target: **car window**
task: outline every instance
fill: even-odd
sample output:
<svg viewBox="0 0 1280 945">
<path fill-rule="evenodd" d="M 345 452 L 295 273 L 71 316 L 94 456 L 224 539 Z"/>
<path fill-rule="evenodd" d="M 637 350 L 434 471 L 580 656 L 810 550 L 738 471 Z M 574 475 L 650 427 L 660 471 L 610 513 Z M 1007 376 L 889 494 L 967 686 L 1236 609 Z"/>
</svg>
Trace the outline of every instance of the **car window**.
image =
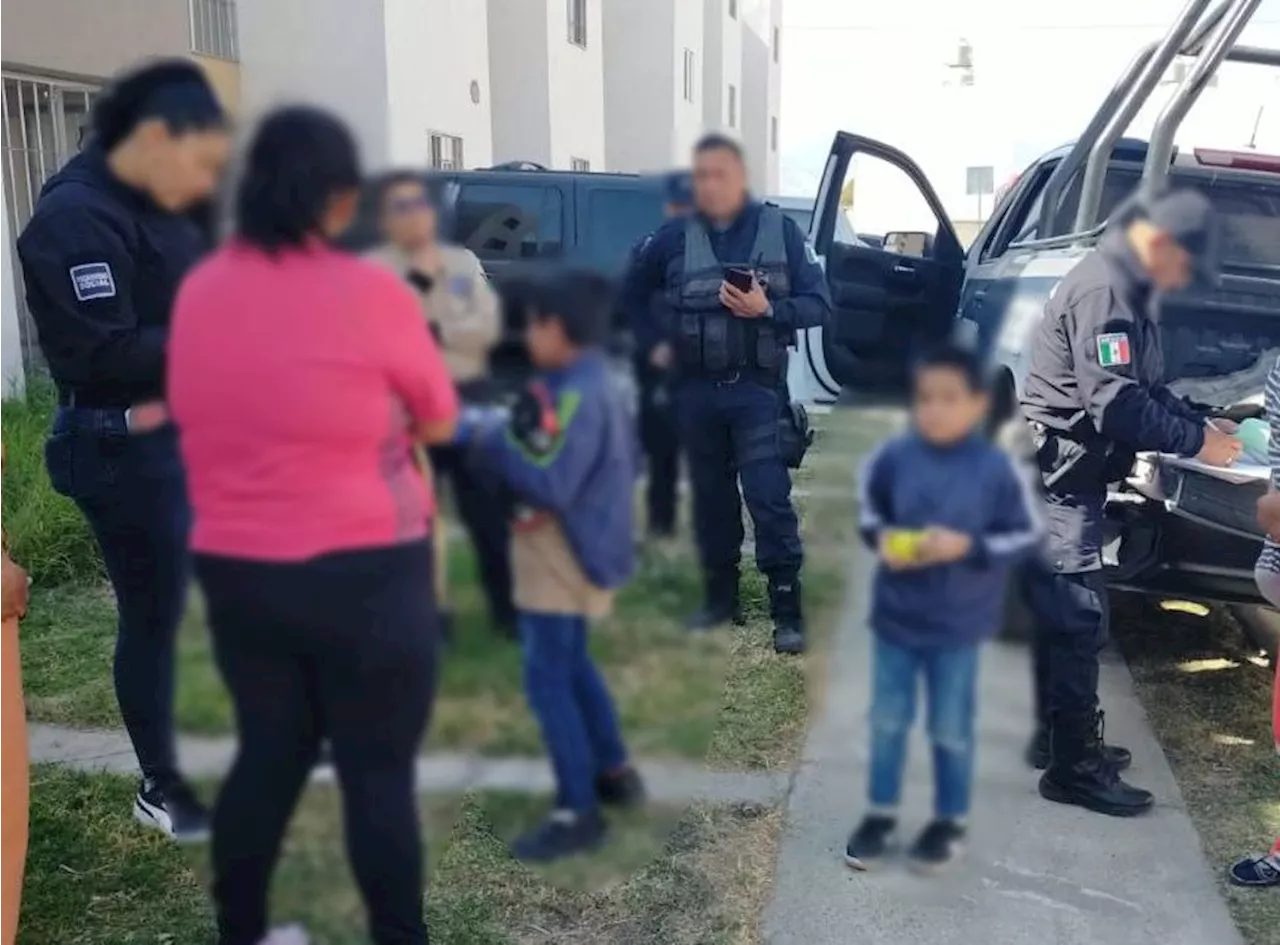
<svg viewBox="0 0 1280 945">
<path fill-rule="evenodd" d="M 563 200 L 559 189 L 553 186 L 513 185 L 494 183 L 462 183 L 455 207 L 455 238 L 482 259 L 526 259 L 555 257 L 563 252 Z"/>
<path fill-rule="evenodd" d="M 1280 187 L 1262 188 L 1220 180 L 1210 181 L 1197 180 L 1192 183 L 1207 195 L 1217 213 L 1220 227 L 1220 251 L 1222 265 L 1229 268 L 1280 267 Z"/>
<path fill-rule="evenodd" d="M 622 267 L 633 244 L 662 224 L 663 218 L 661 194 L 655 191 L 593 187 L 587 191 L 585 236 L 580 247 L 588 259 L 598 265 L 609 268 Z"/>
<path fill-rule="evenodd" d="M 1018 218 L 1011 229 L 1014 234 L 1009 243 L 1020 243 L 1073 233 L 1082 185 L 1082 175 L 1078 174 L 1073 177 L 1052 223 L 1052 231 L 1047 233 L 1040 233 L 1040 219 L 1046 184 L 1052 168 L 1051 164 L 1047 170 L 1038 173 L 1034 186 L 1038 188 L 1034 201 L 1017 208 Z M 1105 221 L 1119 205 L 1132 194 L 1137 185 L 1140 169 L 1132 165 L 1113 164 L 1106 172 L 1098 213 L 1098 221 Z"/>
<path fill-rule="evenodd" d="M 863 241 L 857 237 L 845 213 L 841 212 L 836 219 L 834 231 L 835 239 L 839 242 L 846 245 L 855 245 Z M 793 220 L 807 237 L 812 221 L 813 214 L 811 208 L 781 208 L 785 216 Z"/>
</svg>

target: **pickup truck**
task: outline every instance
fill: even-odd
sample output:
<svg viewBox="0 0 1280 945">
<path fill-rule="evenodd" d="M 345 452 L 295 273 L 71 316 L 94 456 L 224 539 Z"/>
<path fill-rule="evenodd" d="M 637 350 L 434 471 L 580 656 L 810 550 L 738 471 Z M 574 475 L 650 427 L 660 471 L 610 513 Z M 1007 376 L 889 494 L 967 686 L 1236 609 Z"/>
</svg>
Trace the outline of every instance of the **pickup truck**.
<svg viewBox="0 0 1280 945">
<path fill-rule="evenodd" d="M 1018 394 L 1027 366 L 1029 340 L 1058 281 L 1093 247 L 1112 211 L 1140 187 L 1197 187 L 1210 198 L 1221 219 L 1220 285 L 1197 284 L 1166 300 L 1161 317 L 1168 383 L 1181 392 L 1244 416 L 1261 414 L 1262 379 L 1280 353 L 1280 156 L 1201 149 L 1181 153 L 1172 145 L 1177 126 L 1213 71 L 1225 58 L 1280 67 L 1280 51 L 1241 46 L 1236 40 L 1259 3 L 1254 0 L 1226 0 L 1204 16 L 1209 0 L 1192 0 L 1164 39 L 1141 51 L 1076 143 L 1046 154 L 1017 177 L 966 252 L 936 193 L 914 161 L 889 145 L 846 132 L 838 132 L 829 151 L 809 236 L 824 264 L 833 302 L 833 323 L 801 334 L 788 373 L 793 397 L 815 403 L 864 402 L 901 396 L 913 354 L 946 337 L 963 339 L 988 358 L 994 375 L 994 424 L 1015 439 L 1023 427 L 1017 411 Z M 1280 623 L 1264 611 L 1251 575 L 1261 539 L 1252 508 L 1265 484 L 1238 485 L 1148 460 L 1112 492 L 1107 513 L 1114 533 L 1105 558 L 1112 585 L 1165 599 L 1226 603 L 1275 651 Z M 933 232 L 887 232 L 882 249 L 838 239 L 839 195 L 854 156 L 893 164 L 913 181 L 937 220 Z M 1196 57 L 1146 141 L 1121 136 L 1178 54 Z"/>
</svg>

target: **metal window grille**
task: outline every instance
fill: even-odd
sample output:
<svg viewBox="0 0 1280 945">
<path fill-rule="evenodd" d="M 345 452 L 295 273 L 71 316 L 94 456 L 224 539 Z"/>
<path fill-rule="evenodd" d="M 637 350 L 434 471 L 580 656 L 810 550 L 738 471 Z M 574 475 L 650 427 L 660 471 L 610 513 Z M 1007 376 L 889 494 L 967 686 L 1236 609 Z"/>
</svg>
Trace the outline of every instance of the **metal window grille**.
<svg viewBox="0 0 1280 945">
<path fill-rule="evenodd" d="M 587 159 L 572 157 L 570 159 L 570 170 L 577 172 L 590 172 L 590 161 Z"/>
<path fill-rule="evenodd" d="M 191 28 L 191 48 L 195 52 L 230 61 L 239 61 L 238 28 L 236 0 L 189 0 Z"/>
<path fill-rule="evenodd" d="M 694 102 L 694 54 L 693 50 L 685 48 L 683 58 L 683 97 L 685 101 Z"/>
<path fill-rule="evenodd" d="M 585 48 L 588 40 L 587 19 L 587 0 L 567 0 L 568 30 L 568 41 L 572 44 Z"/>
<path fill-rule="evenodd" d="M 31 218 L 35 203 L 45 182 L 79 150 L 86 129 L 89 112 L 98 90 L 94 86 L 28 76 L 4 72 L 3 77 L 3 134 L 0 143 L 4 155 L 3 172 L 9 243 L 5 250 L 11 253 L 15 277 L 21 272 L 16 250 L 17 237 Z M 28 369 L 42 364 L 34 325 L 27 310 L 20 283 L 13 287 L 18 310 L 24 361 Z"/>
<path fill-rule="evenodd" d="M 463 151 L 463 141 L 461 137 L 435 132 L 429 134 L 429 166 L 434 169 L 441 170 L 460 170 L 464 168 Z"/>
</svg>

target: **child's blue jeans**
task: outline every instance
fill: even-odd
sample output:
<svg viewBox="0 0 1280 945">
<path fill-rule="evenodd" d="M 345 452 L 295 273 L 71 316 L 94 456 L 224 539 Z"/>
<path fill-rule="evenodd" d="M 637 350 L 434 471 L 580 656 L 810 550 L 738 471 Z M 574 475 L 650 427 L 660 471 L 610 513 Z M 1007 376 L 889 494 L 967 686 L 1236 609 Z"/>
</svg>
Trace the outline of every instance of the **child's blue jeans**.
<svg viewBox="0 0 1280 945">
<path fill-rule="evenodd" d="M 526 696 L 538 720 L 557 782 L 557 807 L 580 812 L 594 810 L 598 805 L 595 782 L 598 776 L 623 766 L 627 759 L 612 698 L 603 679 L 590 657 L 587 645 L 587 620 L 581 615 L 521 612 L 517 620 L 523 649 Z"/>
<path fill-rule="evenodd" d="M 924 676 L 928 702 L 927 730 L 933 747 L 935 790 L 935 816 L 940 819 L 959 819 L 969 814 L 974 754 L 975 695 L 979 656 L 978 644 L 944 648 L 908 648 L 875 637 L 873 697 L 871 715 L 870 801 L 874 808 L 893 809 L 900 799 L 909 732 L 915 718 L 919 676 Z"/>
</svg>

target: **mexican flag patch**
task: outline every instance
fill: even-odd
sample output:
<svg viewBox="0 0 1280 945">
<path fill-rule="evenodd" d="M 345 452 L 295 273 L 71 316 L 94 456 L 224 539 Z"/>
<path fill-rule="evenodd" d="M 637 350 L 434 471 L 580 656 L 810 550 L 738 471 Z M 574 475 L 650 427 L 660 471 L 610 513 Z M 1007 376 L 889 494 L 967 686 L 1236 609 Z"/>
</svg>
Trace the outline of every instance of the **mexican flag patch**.
<svg viewBox="0 0 1280 945">
<path fill-rule="evenodd" d="M 1113 367 L 1131 364 L 1130 342 L 1126 332 L 1100 334 L 1096 339 L 1099 365 L 1103 367 Z"/>
</svg>

